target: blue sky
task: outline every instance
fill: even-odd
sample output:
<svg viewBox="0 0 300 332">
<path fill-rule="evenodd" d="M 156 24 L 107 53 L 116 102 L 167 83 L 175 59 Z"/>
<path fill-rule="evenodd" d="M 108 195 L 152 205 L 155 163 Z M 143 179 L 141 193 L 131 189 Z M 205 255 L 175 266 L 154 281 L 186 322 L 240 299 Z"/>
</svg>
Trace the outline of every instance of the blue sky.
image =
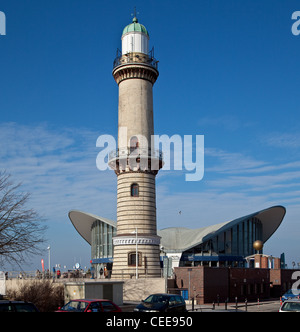
<svg viewBox="0 0 300 332">
<path fill-rule="evenodd" d="M 84 267 L 89 265 L 90 247 L 77 233 L 68 218 L 68 210 L 78 209 L 116 220 L 116 175 L 111 171 L 100 172 L 96 167 L 96 158 L 100 150 L 95 146 L 98 136 L 104 134 L 117 135 L 118 88 L 111 74 L 116 51 L 120 47 L 122 30 L 132 19 L 131 12 L 137 7 L 139 21 L 146 26 L 150 34 L 150 45 L 155 47 L 155 55 L 159 62 L 160 75 L 154 87 L 154 109 L 155 131 L 157 135 L 205 135 L 205 176 L 200 182 L 185 182 L 185 171 L 160 171 L 157 180 L 157 202 L 158 228 L 181 226 L 198 228 L 234 219 L 274 205 L 284 205 L 288 210 L 281 226 L 265 246 L 264 252 L 278 257 L 284 251 L 288 262 L 299 262 L 300 168 L 299 62 L 300 37 L 292 34 L 292 13 L 300 9 L 299 1 L 293 0 L 245 0 L 155 1 L 50 0 L 1 0 L 0 9 L 6 16 L 6 36 L 0 36 L 0 168 L 10 172 L 15 180 L 23 182 L 23 189 L 32 193 L 30 204 L 46 218 L 49 229 L 46 235 L 51 246 L 51 263 L 70 266 L 79 260 Z M 37 257 L 27 269 L 40 267 L 40 259 L 44 258 L 47 266 L 47 249 L 44 256 Z"/>
</svg>

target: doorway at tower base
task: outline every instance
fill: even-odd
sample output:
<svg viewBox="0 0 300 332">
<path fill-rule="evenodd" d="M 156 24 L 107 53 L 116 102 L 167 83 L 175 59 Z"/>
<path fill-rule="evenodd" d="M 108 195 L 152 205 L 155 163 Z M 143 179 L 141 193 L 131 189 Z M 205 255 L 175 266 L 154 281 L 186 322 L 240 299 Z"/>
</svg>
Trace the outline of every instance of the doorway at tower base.
<svg viewBox="0 0 300 332">
<path fill-rule="evenodd" d="M 125 249 L 124 246 L 114 246 L 114 261 L 113 265 L 111 279 L 129 279 L 152 278 L 161 278 L 163 274 L 163 271 L 160 265 L 160 249 L 159 245 L 138 245 L 138 269 L 136 263 L 136 245 L 135 244 L 131 245 L 127 245 Z"/>
</svg>

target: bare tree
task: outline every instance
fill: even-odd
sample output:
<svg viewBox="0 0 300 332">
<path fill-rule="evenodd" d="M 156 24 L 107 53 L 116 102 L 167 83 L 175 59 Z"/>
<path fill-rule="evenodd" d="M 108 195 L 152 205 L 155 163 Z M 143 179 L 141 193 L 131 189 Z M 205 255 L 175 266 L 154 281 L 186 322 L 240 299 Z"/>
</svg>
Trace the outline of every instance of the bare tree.
<svg viewBox="0 0 300 332">
<path fill-rule="evenodd" d="M 20 266 L 29 256 L 39 254 L 41 251 L 40 245 L 45 243 L 44 234 L 47 227 L 43 224 L 44 220 L 39 216 L 37 212 L 32 209 L 27 209 L 26 205 L 27 205 L 29 197 L 29 193 L 23 193 L 20 189 L 21 184 L 14 184 L 11 180 L 11 176 L 4 171 L 0 171 L 0 266 L 6 262 L 11 263 L 15 263 Z"/>
</svg>

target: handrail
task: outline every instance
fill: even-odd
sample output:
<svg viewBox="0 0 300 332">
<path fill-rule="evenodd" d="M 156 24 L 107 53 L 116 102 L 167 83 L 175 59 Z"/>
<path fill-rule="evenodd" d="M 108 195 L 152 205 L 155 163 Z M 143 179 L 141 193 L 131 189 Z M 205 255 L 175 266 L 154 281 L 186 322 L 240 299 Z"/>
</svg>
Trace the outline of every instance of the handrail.
<svg viewBox="0 0 300 332">
<path fill-rule="evenodd" d="M 141 55 L 134 53 L 128 53 L 128 54 L 117 56 L 114 61 L 113 65 L 113 69 L 114 69 L 119 66 L 123 65 L 132 64 L 139 64 L 151 66 L 157 70 L 158 68 L 158 61 L 153 57 L 146 55 L 146 54 L 141 56 Z"/>
<path fill-rule="evenodd" d="M 110 161 L 114 159 L 123 158 L 131 158 L 129 157 L 135 158 L 139 157 L 144 158 L 150 158 L 162 160 L 163 158 L 163 152 L 159 150 L 154 150 L 150 148 L 130 148 L 126 147 L 128 148 L 122 148 L 115 150 L 111 151 L 109 154 L 109 159 Z"/>
</svg>

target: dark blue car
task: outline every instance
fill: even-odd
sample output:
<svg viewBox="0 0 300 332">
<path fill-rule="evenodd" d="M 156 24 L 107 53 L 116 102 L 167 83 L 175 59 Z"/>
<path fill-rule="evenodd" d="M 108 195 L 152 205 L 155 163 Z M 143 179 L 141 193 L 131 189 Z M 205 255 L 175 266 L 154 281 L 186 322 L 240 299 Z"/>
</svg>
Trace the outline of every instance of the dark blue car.
<svg viewBox="0 0 300 332">
<path fill-rule="evenodd" d="M 298 289 L 291 289 L 286 292 L 286 293 L 282 295 L 282 301 L 286 301 L 286 300 L 299 298 L 300 292 L 300 290 Z"/>
<path fill-rule="evenodd" d="M 146 299 L 141 302 L 134 310 L 134 312 L 186 312 L 186 304 L 182 296 L 175 294 L 152 294 Z"/>
</svg>

